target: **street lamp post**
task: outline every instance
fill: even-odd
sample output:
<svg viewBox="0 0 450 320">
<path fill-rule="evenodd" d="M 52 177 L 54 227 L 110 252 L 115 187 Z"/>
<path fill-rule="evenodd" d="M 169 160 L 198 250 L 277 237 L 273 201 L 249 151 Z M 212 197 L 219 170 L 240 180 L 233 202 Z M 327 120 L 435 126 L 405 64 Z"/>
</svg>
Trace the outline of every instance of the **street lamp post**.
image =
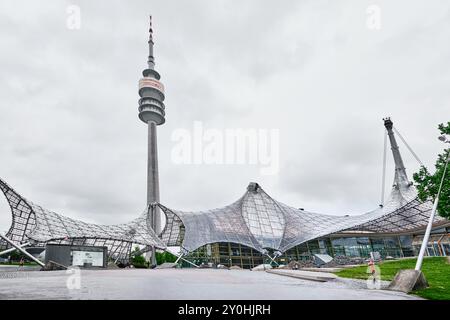
<svg viewBox="0 0 450 320">
<path fill-rule="evenodd" d="M 415 268 L 416 271 L 420 271 L 422 266 L 424 256 L 428 243 L 432 227 L 439 200 L 440 193 L 443 185 L 449 160 L 450 153 L 448 153 L 445 164 L 443 175 L 441 179 L 440 185 L 434 203 L 430 216 L 421 247 Z M 445 143 L 450 143 L 450 139 L 449 141 L 444 134 L 438 138 Z"/>
</svg>

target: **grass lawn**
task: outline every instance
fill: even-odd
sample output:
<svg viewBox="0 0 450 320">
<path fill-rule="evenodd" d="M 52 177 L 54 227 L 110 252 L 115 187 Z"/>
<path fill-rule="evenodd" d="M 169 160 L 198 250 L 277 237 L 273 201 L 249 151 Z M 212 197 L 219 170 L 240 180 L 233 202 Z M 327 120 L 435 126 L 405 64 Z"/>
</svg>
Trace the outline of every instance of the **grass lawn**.
<svg viewBox="0 0 450 320">
<path fill-rule="evenodd" d="M 429 284 L 429 288 L 412 292 L 412 293 L 427 299 L 440 300 L 450 300 L 450 265 L 445 257 L 426 257 L 423 262 L 422 270 Z M 415 258 L 392 261 L 388 261 L 378 264 L 381 271 L 381 279 L 390 281 L 394 278 L 397 272 L 401 269 L 415 269 L 416 259 Z M 336 273 L 339 277 L 362 279 L 367 279 L 369 275 L 367 266 L 360 266 L 342 270 Z"/>
<path fill-rule="evenodd" d="M 6 262 L 2 262 L 1 261 L 0 266 L 3 265 L 8 265 L 6 266 L 10 265 L 19 266 L 19 262 L 10 262 L 12 263 Z M 24 262 L 24 265 L 27 266 L 37 266 L 38 264 L 34 262 Z"/>
</svg>

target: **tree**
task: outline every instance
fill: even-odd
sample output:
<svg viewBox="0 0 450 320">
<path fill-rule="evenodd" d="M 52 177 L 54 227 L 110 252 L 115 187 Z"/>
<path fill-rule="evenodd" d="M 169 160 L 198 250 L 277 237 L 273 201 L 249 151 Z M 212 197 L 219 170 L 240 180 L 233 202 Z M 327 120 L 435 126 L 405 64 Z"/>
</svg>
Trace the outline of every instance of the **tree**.
<svg viewBox="0 0 450 320">
<path fill-rule="evenodd" d="M 178 258 L 174 255 L 166 251 L 165 251 L 161 253 L 160 252 L 156 252 L 156 256 L 157 264 L 159 265 L 164 263 L 167 262 L 174 263 L 177 259 Z"/>
<path fill-rule="evenodd" d="M 131 262 L 132 265 L 136 268 L 147 268 L 148 266 L 147 262 L 146 262 L 145 258 L 141 252 L 140 254 L 136 254 L 132 257 Z M 134 249 L 134 253 L 135 252 L 139 251 L 139 247 L 136 246 Z"/>
<path fill-rule="evenodd" d="M 17 250 L 10 252 L 8 255 L 4 256 L 1 257 L 4 258 L 8 257 L 9 259 L 9 264 L 13 264 L 17 263 L 22 259 L 24 259 L 25 262 L 29 262 L 30 260 L 29 258 L 19 251 Z"/>
<path fill-rule="evenodd" d="M 418 191 L 418 196 L 421 201 L 429 200 L 434 201 L 439 189 L 448 157 L 450 152 L 450 148 L 446 148 L 442 153 L 438 155 L 438 158 L 435 164 L 435 170 L 434 174 L 431 174 L 426 167 L 422 166 L 419 171 L 413 175 L 414 180 Z M 445 175 L 441 193 L 439 197 L 439 202 L 437 210 L 439 215 L 443 217 L 450 218 L 450 167 L 448 167 Z M 441 123 L 438 127 L 442 135 L 450 135 L 450 121 L 445 125 Z"/>
</svg>

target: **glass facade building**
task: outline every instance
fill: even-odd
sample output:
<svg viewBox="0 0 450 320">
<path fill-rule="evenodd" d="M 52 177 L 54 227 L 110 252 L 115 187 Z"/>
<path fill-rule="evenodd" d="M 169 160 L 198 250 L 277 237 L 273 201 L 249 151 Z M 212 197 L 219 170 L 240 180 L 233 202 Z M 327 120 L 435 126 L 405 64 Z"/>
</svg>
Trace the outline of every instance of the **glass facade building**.
<svg viewBox="0 0 450 320">
<path fill-rule="evenodd" d="M 337 234 L 329 237 L 312 240 L 294 247 L 286 251 L 274 260 L 279 264 L 287 264 L 292 261 L 308 261 L 312 259 L 313 254 L 327 254 L 333 257 L 340 256 L 365 259 L 369 258 L 371 252 L 378 252 L 382 259 L 414 257 L 418 254 L 423 236 L 421 235 L 359 236 L 348 237 Z M 187 254 L 185 258 L 197 265 L 208 264 L 215 266 L 220 264 L 228 267 L 233 266 L 238 266 L 245 269 L 249 269 L 254 267 L 263 263 L 271 263 L 270 254 L 265 255 L 258 251 L 244 245 L 234 243 L 223 242 L 205 245 Z M 450 256 L 450 228 L 440 230 L 438 234 L 432 236 L 426 253 L 429 256 Z M 184 261 L 183 266 L 188 267 L 193 267 Z"/>
</svg>

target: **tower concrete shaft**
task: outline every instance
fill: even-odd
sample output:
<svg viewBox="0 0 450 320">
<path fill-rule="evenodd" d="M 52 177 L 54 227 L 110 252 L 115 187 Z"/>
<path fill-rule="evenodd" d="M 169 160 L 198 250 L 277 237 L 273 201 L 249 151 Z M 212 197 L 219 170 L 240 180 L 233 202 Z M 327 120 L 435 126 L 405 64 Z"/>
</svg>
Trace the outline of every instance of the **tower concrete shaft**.
<svg viewBox="0 0 450 320">
<path fill-rule="evenodd" d="M 159 183 L 158 158 L 157 147 L 157 132 L 156 123 L 152 121 L 148 121 L 148 157 L 147 180 L 147 204 L 149 205 L 155 202 L 160 202 Z M 152 228 L 158 235 L 161 230 L 161 220 L 159 208 L 155 206 L 154 210 L 150 210 L 151 214 L 150 219 Z"/>
<path fill-rule="evenodd" d="M 405 186 L 409 186 L 410 182 L 408 179 L 406 171 L 400 152 L 393 130 L 393 123 L 390 118 L 386 118 L 382 120 L 384 120 L 384 124 L 387 131 L 390 142 L 394 160 L 395 164 L 395 175 L 394 182 L 397 187 Z"/>
</svg>

